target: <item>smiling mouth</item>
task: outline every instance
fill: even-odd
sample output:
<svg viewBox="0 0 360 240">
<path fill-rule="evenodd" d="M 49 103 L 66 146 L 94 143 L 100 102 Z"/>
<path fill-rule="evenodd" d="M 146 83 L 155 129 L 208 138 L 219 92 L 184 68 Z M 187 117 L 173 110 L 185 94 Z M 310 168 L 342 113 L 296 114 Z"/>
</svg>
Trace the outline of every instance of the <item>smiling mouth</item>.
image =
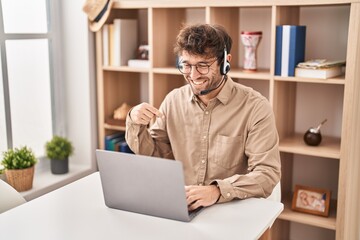
<svg viewBox="0 0 360 240">
<path fill-rule="evenodd" d="M 200 86 L 207 82 L 207 80 L 199 80 L 195 81 L 193 80 L 189 80 L 194 84 L 192 85 L 199 86 Z"/>
</svg>

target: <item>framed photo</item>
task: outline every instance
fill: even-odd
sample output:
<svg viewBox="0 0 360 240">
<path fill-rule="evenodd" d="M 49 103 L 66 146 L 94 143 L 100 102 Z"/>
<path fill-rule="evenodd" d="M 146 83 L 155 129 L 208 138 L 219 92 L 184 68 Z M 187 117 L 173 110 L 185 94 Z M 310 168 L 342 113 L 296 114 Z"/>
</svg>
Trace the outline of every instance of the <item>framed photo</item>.
<svg viewBox="0 0 360 240">
<path fill-rule="evenodd" d="M 321 189 L 304 186 L 296 185 L 292 203 L 292 209 L 296 211 L 308 213 L 323 216 L 329 216 L 330 196 L 330 191 L 328 190 Z"/>
</svg>

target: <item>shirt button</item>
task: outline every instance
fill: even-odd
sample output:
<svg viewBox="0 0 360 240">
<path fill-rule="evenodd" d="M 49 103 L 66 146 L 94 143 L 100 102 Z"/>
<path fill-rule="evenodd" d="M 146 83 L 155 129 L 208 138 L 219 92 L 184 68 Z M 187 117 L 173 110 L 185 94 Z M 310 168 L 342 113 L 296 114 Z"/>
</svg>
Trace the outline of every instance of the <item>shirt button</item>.
<svg viewBox="0 0 360 240">
<path fill-rule="evenodd" d="M 205 160 L 202 160 L 201 163 L 204 164 L 205 162 Z"/>
<path fill-rule="evenodd" d="M 231 195 L 232 194 L 228 193 L 225 195 L 229 198 Z"/>
<path fill-rule="evenodd" d="M 206 115 L 210 113 L 208 112 L 207 110 L 205 113 Z"/>
<path fill-rule="evenodd" d="M 203 186 L 203 184 L 201 183 L 198 184 L 199 186 Z"/>
<path fill-rule="evenodd" d="M 208 136 L 203 136 L 203 139 L 206 139 L 207 137 Z"/>
</svg>

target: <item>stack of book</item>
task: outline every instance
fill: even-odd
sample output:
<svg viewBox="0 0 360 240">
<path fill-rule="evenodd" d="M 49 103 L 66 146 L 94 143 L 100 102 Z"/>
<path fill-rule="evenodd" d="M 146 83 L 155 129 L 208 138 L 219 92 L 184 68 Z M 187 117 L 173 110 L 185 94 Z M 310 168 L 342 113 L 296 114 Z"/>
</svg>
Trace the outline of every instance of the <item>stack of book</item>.
<svg viewBox="0 0 360 240">
<path fill-rule="evenodd" d="M 328 61 L 325 59 L 314 59 L 316 60 L 311 60 L 304 62 L 299 63 L 296 68 L 295 71 L 295 77 L 313 78 L 322 79 L 326 79 L 338 76 L 343 74 L 343 66 L 345 66 L 345 61 Z"/>
<path fill-rule="evenodd" d="M 114 19 L 113 23 L 108 24 L 104 24 L 102 28 L 102 33 L 103 61 L 103 66 L 123 66 L 127 65 L 129 59 L 135 58 L 137 51 L 137 19 Z"/>
<path fill-rule="evenodd" d="M 305 57 L 305 50 L 306 30 L 306 26 L 284 25 L 276 26 L 276 38 L 275 61 L 275 75 L 286 77 L 291 76 L 295 76 L 295 68 L 297 64 L 304 61 Z"/>
<path fill-rule="evenodd" d="M 125 133 L 123 132 L 118 132 L 110 135 L 106 135 L 105 138 L 105 150 L 115 151 L 129 153 L 133 153 L 129 147 L 125 140 Z"/>
</svg>

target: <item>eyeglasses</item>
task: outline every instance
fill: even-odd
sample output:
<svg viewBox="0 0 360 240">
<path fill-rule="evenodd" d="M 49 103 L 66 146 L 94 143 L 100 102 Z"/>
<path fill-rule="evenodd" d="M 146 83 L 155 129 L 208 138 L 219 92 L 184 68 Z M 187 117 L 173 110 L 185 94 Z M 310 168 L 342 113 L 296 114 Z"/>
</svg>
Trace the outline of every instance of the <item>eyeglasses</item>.
<svg viewBox="0 0 360 240">
<path fill-rule="evenodd" d="M 178 67 L 179 71 L 183 74 L 189 74 L 191 71 L 193 66 L 194 66 L 198 73 L 202 75 L 204 75 L 208 74 L 212 65 L 217 59 L 215 59 L 211 64 L 201 63 L 199 63 L 194 65 L 186 63 L 180 62 L 178 65 Z"/>
</svg>

